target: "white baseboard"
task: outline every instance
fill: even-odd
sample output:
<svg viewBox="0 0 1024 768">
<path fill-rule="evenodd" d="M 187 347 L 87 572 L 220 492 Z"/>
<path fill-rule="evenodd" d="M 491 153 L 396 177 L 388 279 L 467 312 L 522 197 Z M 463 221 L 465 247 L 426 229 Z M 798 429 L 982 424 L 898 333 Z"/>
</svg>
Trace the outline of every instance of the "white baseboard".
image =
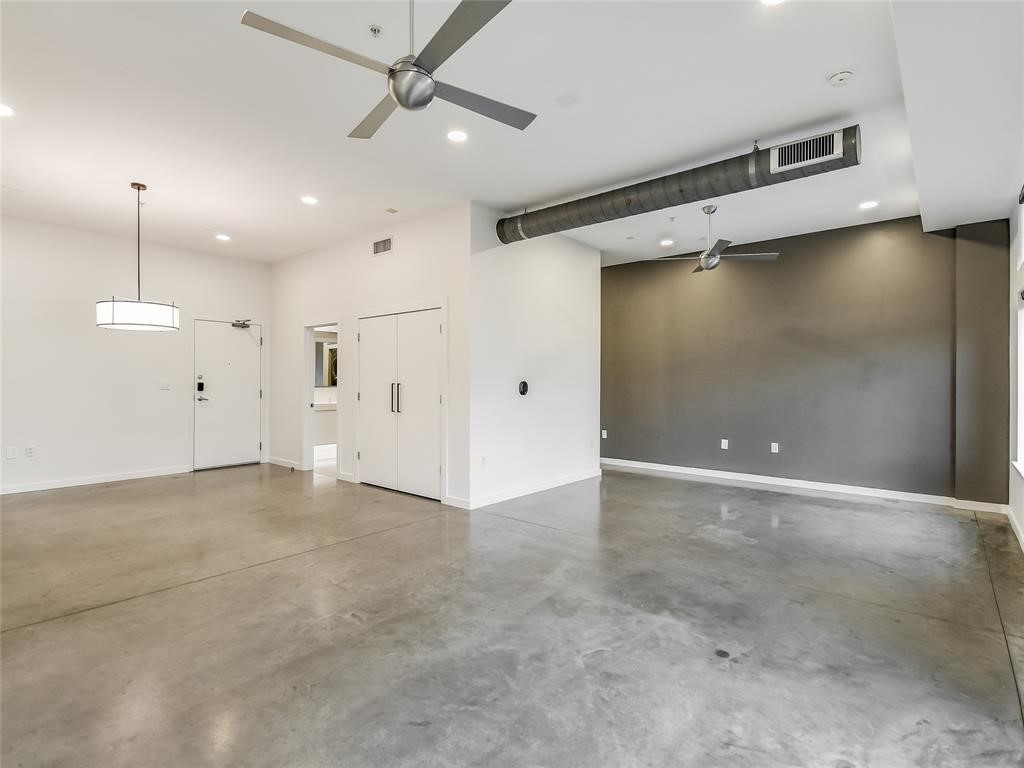
<svg viewBox="0 0 1024 768">
<path fill-rule="evenodd" d="M 342 481 L 347 482 L 358 484 L 359 482 L 354 473 L 348 472 L 338 472 L 337 479 Z"/>
<path fill-rule="evenodd" d="M 558 487 L 564 485 L 600 476 L 601 472 L 599 467 L 559 477 L 522 487 L 471 498 L 468 509 L 475 509 Z"/>
<path fill-rule="evenodd" d="M 469 500 L 461 497 L 446 496 L 441 499 L 441 503 L 445 505 L 467 510 L 471 508 Z"/>
<path fill-rule="evenodd" d="M 192 466 L 173 466 L 128 472 L 60 479 L 3 486 L 0 490 L 2 495 L 88 485 L 100 484 L 119 481 L 188 473 L 192 472 Z"/>
<path fill-rule="evenodd" d="M 711 482 L 723 482 L 760 487 L 781 488 L 794 493 L 807 493 L 811 492 L 853 495 L 890 500 L 932 504 L 972 511 L 982 511 L 1001 514 L 1009 514 L 1008 505 L 995 503 L 956 499 L 949 497 L 885 489 L 820 482 L 709 469 L 652 463 L 610 458 L 601 458 L 601 466 L 606 467 L 645 472 L 659 472 Z"/>
<path fill-rule="evenodd" d="M 1008 516 L 1011 527 L 1021 547 L 1024 548 L 1024 530 L 1012 511 L 1008 511 Z"/>
<path fill-rule="evenodd" d="M 278 457 L 271 456 L 268 460 L 270 464 L 301 470 L 301 463 Z"/>
</svg>

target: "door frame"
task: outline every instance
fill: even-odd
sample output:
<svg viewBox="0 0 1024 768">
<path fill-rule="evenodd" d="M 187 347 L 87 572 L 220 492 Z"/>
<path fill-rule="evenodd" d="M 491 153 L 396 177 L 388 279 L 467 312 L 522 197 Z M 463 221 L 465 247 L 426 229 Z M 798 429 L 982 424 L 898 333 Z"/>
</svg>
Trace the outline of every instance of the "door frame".
<svg viewBox="0 0 1024 768">
<path fill-rule="evenodd" d="M 267 335 L 267 325 L 261 320 L 251 319 L 247 321 L 251 326 L 259 326 L 261 335 L 260 356 L 260 388 L 263 395 L 260 399 L 260 439 L 261 447 L 259 460 L 261 464 L 268 462 L 269 448 L 268 441 L 263 440 L 264 435 L 269 434 L 267 422 L 269 410 L 263 406 L 267 399 L 266 372 L 265 368 L 267 357 L 264 353 Z M 195 472 L 196 414 L 196 393 L 195 389 L 196 375 L 197 322 L 210 322 L 231 324 L 237 320 L 225 320 L 217 318 L 194 316 L 192 320 L 192 332 L 190 342 L 190 388 L 191 410 L 190 414 L 191 424 L 191 471 Z"/>
<path fill-rule="evenodd" d="M 304 391 L 302 406 L 303 417 L 302 422 L 302 440 L 299 470 L 310 471 L 314 468 L 311 415 L 314 409 L 309 406 L 315 384 L 315 328 L 323 326 L 336 325 L 338 335 L 338 351 L 339 402 L 342 389 L 341 382 L 342 360 L 342 323 L 338 321 L 303 324 L 303 359 L 304 371 L 303 375 Z M 339 449 L 336 455 L 336 477 L 340 472 L 340 402 L 335 410 L 335 439 Z"/>
<path fill-rule="evenodd" d="M 434 310 L 440 310 L 442 329 L 440 333 L 441 365 L 441 393 L 440 414 L 441 498 L 440 503 L 449 504 L 448 483 L 449 464 L 448 445 L 449 362 L 450 358 L 449 337 L 449 305 L 447 299 L 436 299 L 365 309 L 355 314 L 354 333 L 359 334 L 359 320 L 376 317 Z M 353 430 L 355 451 L 353 476 L 349 479 L 360 484 L 360 462 L 357 458 L 360 444 L 359 430 L 360 426 L 359 412 L 360 404 L 356 394 L 361 390 L 361 356 L 358 346 L 358 335 L 355 365 L 356 386 L 348 393 L 355 416 Z"/>
</svg>

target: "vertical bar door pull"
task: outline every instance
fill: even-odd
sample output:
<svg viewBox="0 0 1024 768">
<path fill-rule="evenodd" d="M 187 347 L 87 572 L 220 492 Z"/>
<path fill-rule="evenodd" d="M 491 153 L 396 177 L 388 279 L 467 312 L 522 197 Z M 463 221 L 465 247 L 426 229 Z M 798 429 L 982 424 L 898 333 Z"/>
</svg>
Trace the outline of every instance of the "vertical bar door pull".
<svg viewBox="0 0 1024 768">
<path fill-rule="evenodd" d="M 391 412 L 395 414 L 395 384 L 393 383 L 389 386 L 391 386 Z"/>
<path fill-rule="evenodd" d="M 397 383 L 397 412 L 401 414 L 401 383 Z"/>
</svg>

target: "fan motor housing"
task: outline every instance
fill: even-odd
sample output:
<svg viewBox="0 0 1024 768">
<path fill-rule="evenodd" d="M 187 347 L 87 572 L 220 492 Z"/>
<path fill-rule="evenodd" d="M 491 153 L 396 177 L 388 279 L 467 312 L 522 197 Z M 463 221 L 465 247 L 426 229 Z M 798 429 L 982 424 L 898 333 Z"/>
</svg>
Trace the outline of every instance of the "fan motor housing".
<svg viewBox="0 0 1024 768">
<path fill-rule="evenodd" d="M 705 252 L 700 255 L 698 262 L 703 269 L 707 271 L 713 270 L 719 266 L 721 260 L 720 256 Z"/>
<path fill-rule="evenodd" d="M 430 104 L 435 94 L 435 82 L 427 71 L 413 63 L 413 57 L 409 56 L 398 60 L 392 67 L 388 77 L 388 86 L 389 92 L 398 105 L 409 110 L 421 110 Z"/>
</svg>

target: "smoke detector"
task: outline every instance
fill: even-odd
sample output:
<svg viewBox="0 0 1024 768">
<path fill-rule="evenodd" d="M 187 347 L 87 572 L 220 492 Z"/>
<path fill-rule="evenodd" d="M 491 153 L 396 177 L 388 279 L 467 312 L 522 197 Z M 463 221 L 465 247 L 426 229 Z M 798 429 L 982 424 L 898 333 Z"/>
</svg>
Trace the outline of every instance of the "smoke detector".
<svg viewBox="0 0 1024 768">
<path fill-rule="evenodd" d="M 832 86 L 837 87 L 845 85 L 853 76 L 853 71 L 843 70 L 833 74 L 827 79 Z"/>
<path fill-rule="evenodd" d="M 374 39 L 379 38 L 382 34 L 382 27 L 376 24 L 369 25 L 369 33 Z"/>
</svg>

